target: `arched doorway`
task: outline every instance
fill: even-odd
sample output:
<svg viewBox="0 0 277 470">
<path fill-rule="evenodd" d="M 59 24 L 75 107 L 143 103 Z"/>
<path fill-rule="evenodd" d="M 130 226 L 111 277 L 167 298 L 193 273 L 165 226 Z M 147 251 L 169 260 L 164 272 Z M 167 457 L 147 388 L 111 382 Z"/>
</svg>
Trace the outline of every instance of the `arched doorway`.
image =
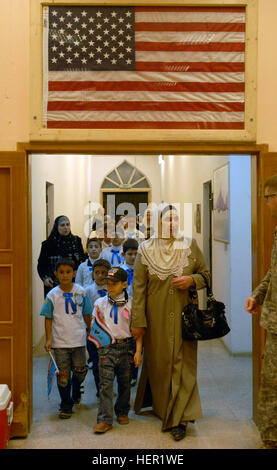
<svg viewBox="0 0 277 470">
<path fill-rule="evenodd" d="M 124 160 L 110 172 L 106 176 L 101 186 L 100 201 L 107 214 L 114 212 L 116 220 L 119 216 L 124 214 L 124 205 L 133 204 L 136 210 L 136 214 L 143 214 L 147 206 L 151 201 L 151 185 L 146 175 L 128 161 Z"/>
</svg>

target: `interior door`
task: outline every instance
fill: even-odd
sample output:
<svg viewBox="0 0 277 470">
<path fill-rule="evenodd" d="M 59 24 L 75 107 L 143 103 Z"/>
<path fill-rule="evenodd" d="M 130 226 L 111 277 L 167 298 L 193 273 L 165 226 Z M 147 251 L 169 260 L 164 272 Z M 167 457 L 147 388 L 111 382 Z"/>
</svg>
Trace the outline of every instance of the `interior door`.
<svg viewBox="0 0 277 470">
<path fill-rule="evenodd" d="M 270 211 L 264 200 L 264 183 L 269 177 L 277 173 L 277 153 L 270 152 L 260 154 L 257 161 L 256 198 L 257 214 L 255 231 L 256 233 L 256 254 L 253 259 L 257 261 L 257 279 L 254 288 L 263 279 L 269 267 L 271 252 L 274 236 L 274 229 L 277 224 L 277 220 L 271 217 Z M 253 316 L 253 398 L 254 420 L 256 416 L 256 410 L 260 383 L 263 354 L 266 336 L 266 332 L 260 327 L 259 323 L 260 317 Z"/>
<path fill-rule="evenodd" d="M 135 206 L 136 210 L 136 214 L 138 214 L 140 210 L 140 204 L 145 204 L 146 207 L 148 204 L 148 192 L 146 191 L 142 191 L 132 192 L 126 191 L 122 192 L 120 191 L 114 192 L 110 191 L 112 192 L 104 192 L 103 195 L 103 206 L 107 214 L 109 211 L 108 212 L 107 201 L 107 197 L 110 196 L 114 196 L 115 198 L 115 213 L 117 210 L 117 208 L 120 204 L 125 203 L 131 203 Z M 119 215 L 117 215 L 116 219 L 116 223 L 118 221 L 119 217 Z"/>
<path fill-rule="evenodd" d="M 0 383 L 8 385 L 12 393 L 12 398 L 14 406 L 14 413 L 11 436 L 22 437 L 28 434 L 31 416 L 31 375 L 32 371 L 31 350 L 31 319 L 30 296 L 31 290 L 29 256 L 29 244 L 28 235 L 29 231 L 28 190 L 27 160 L 25 153 L 13 152 L 0 152 L 0 186 L 1 190 L 0 207 L 1 220 L 0 241 L 0 297 L 1 301 L 0 316 Z"/>
</svg>

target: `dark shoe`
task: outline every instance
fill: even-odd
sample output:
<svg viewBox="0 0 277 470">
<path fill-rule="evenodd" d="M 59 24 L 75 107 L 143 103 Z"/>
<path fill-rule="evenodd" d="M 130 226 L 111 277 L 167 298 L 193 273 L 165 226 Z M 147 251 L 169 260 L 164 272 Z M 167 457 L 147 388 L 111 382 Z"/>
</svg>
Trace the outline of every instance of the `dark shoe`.
<svg viewBox="0 0 277 470">
<path fill-rule="evenodd" d="M 181 424 L 178 426 L 174 427 L 171 429 L 171 433 L 173 437 L 176 441 L 178 441 L 182 439 L 186 436 L 186 426 Z"/>
<path fill-rule="evenodd" d="M 119 416 L 117 417 L 117 421 L 120 425 L 124 425 L 129 424 L 129 419 L 127 415 L 125 416 Z"/>
<path fill-rule="evenodd" d="M 136 385 L 137 381 L 138 380 L 132 380 L 130 385 L 132 386 L 130 387 L 134 387 Z"/>
<path fill-rule="evenodd" d="M 59 418 L 62 419 L 67 419 L 71 418 L 72 414 L 72 411 L 68 410 L 61 410 L 59 413 Z"/>
<path fill-rule="evenodd" d="M 103 422 L 99 422 L 101 423 L 97 423 L 93 428 L 94 432 L 97 433 L 104 433 L 111 429 L 112 428 L 112 424 L 107 423 Z"/>
</svg>

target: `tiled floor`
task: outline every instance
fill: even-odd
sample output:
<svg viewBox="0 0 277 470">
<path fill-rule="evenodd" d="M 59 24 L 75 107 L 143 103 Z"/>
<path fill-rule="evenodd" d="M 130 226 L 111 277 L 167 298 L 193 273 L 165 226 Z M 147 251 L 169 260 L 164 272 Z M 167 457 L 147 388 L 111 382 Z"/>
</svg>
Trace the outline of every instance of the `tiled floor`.
<svg viewBox="0 0 277 470">
<path fill-rule="evenodd" d="M 96 421 L 97 403 L 94 384 L 91 370 L 87 375 L 85 383 L 85 392 L 81 404 L 76 408 L 71 420 L 60 420 L 57 415 L 59 400 L 56 384 L 54 385 L 49 402 L 47 398 L 46 379 L 47 375 L 48 357 L 34 357 L 34 401 L 33 422 L 30 435 L 24 439 L 12 439 L 9 443 L 9 449 L 165 449 L 258 449 L 261 443 L 258 431 L 252 419 L 252 369 L 250 357 L 233 357 L 229 355 L 220 340 L 199 343 L 198 364 L 198 381 L 203 411 L 203 418 L 195 423 L 189 425 L 186 438 L 178 442 L 174 441 L 169 433 L 161 433 L 161 421 L 148 410 L 141 415 L 135 415 L 134 410 L 130 412 L 130 423 L 126 426 L 121 426 L 115 423 L 112 430 L 103 435 L 94 435 L 92 428 Z M 134 401 L 136 389 L 132 388 L 132 405 Z"/>
</svg>

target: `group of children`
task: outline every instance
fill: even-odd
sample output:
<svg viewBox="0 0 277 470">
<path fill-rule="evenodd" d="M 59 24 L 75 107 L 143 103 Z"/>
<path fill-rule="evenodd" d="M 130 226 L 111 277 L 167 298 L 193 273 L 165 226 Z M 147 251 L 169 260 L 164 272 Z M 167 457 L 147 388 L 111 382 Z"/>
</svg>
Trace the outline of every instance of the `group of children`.
<svg viewBox="0 0 277 470">
<path fill-rule="evenodd" d="M 128 424 L 128 414 L 130 407 L 130 387 L 136 383 L 138 368 L 142 360 L 142 339 L 135 341 L 130 330 L 134 264 L 139 244 L 133 237 L 125 240 L 116 234 L 109 244 L 104 242 L 96 237 L 87 240 L 87 259 L 76 270 L 73 261 L 69 259 L 61 259 L 57 264 L 55 274 L 59 281 L 59 285 L 51 290 L 47 295 L 40 314 L 45 317 L 46 351 L 54 350 L 55 358 L 59 372 L 57 378 L 58 389 L 61 399 L 59 417 L 63 419 L 72 417 L 73 404 L 80 404 L 83 383 L 88 370 L 88 364 L 92 363 L 92 370 L 99 399 L 97 422 L 94 427 L 94 433 L 104 433 L 112 427 L 113 417 L 113 384 L 115 375 L 117 376 L 118 392 L 114 409 L 119 424 Z M 95 341 L 91 333 L 96 316 L 110 333 L 111 341 L 103 346 Z"/>
</svg>

